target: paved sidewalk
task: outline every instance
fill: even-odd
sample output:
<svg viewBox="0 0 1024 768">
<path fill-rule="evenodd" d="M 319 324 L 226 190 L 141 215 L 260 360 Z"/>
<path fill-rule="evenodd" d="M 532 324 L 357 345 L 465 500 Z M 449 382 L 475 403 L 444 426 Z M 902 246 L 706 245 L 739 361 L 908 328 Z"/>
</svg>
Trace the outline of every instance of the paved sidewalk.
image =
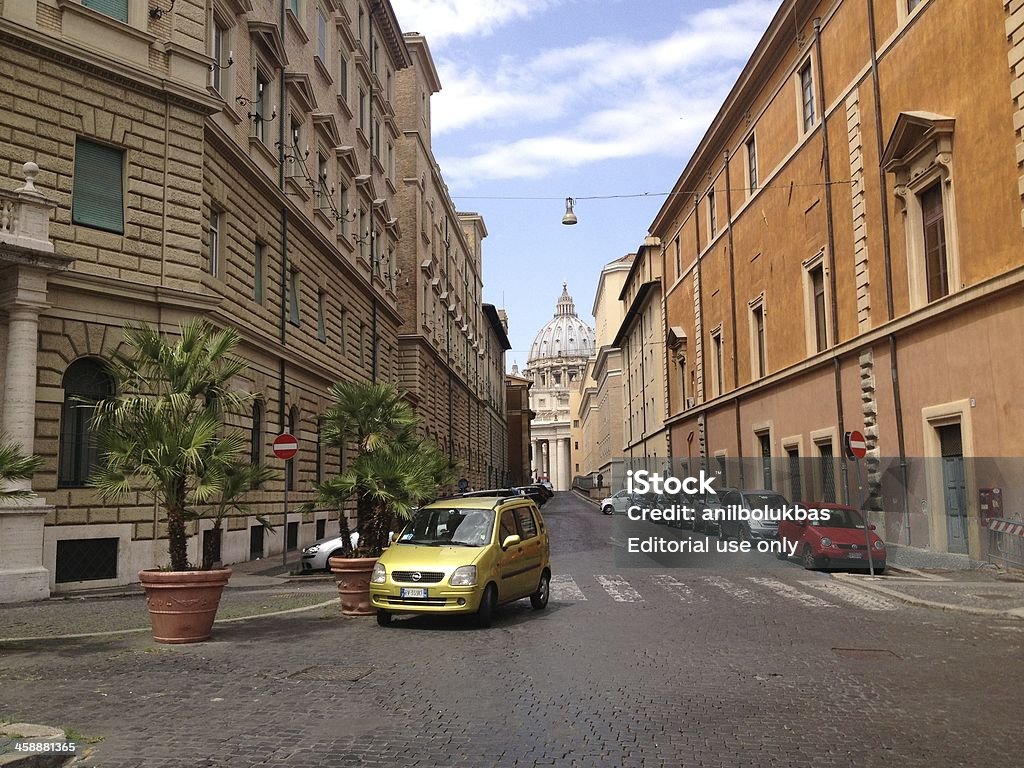
<svg viewBox="0 0 1024 768">
<path fill-rule="evenodd" d="M 833 578 L 864 590 L 894 598 L 906 603 L 929 608 L 990 617 L 1024 620 L 1024 574 L 1000 570 L 944 571 L 933 569 L 906 575 L 893 573 L 873 578 L 868 574 L 834 573 Z"/>
<path fill-rule="evenodd" d="M 116 595 L 85 595 L 53 598 L 39 602 L 5 605 L 0 623 L 0 643 L 35 638 L 52 638 L 71 635 L 108 634 L 149 630 L 149 619 L 142 590 L 135 585 Z M 337 613 L 337 590 L 332 580 L 312 579 L 305 583 L 288 582 L 278 577 L 234 573 L 229 588 L 224 591 L 217 615 L 217 623 L 308 609 L 315 612 L 316 608 Z"/>
</svg>

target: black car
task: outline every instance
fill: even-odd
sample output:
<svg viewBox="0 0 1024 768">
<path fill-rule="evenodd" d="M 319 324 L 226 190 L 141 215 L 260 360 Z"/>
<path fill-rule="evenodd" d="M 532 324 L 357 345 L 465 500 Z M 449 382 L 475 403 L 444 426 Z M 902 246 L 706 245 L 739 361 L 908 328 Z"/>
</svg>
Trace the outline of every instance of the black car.
<svg viewBox="0 0 1024 768">
<path fill-rule="evenodd" d="M 515 488 L 514 490 L 521 494 L 526 496 L 535 502 L 539 507 L 544 505 L 549 497 L 545 488 L 539 485 L 529 485 Z"/>
</svg>

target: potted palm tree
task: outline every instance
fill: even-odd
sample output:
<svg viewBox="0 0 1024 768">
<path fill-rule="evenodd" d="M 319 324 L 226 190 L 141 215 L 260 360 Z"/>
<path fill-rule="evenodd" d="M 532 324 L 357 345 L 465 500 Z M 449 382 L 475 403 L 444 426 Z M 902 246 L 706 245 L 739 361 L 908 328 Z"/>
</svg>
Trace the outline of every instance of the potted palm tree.
<svg viewBox="0 0 1024 768">
<path fill-rule="evenodd" d="M 240 338 L 234 329 L 218 330 L 199 318 L 181 323 L 179 337 L 173 342 L 148 325 L 129 326 L 125 330 L 126 352 L 115 355 L 109 367 L 117 394 L 95 404 L 93 420 L 101 460 L 90 481 L 106 499 L 121 500 L 141 485 L 166 516 L 170 568 L 140 571 L 139 577 L 145 589 L 155 640 L 171 644 L 208 640 L 223 588 L 232 574 L 229 568 L 197 569 L 190 567 L 187 552 L 187 521 L 199 515 L 198 508 L 224 498 L 225 487 L 248 445 L 241 431 L 226 428 L 227 415 L 240 412 L 255 396 L 230 389 L 231 381 L 246 368 L 245 361 L 233 354 Z"/>
<path fill-rule="evenodd" d="M 239 462 L 229 466 L 225 473 L 223 485 L 212 505 L 212 511 L 213 527 L 204 536 L 202 544 L 202 569 L 209 570 L 220 566 L 223 522 L 229 512 L 241 516 L 252 516 L 252 511 L 246 502 L 246 497 L 250 491 L 257 490 L 267 481 L 279 479 L 279 473 L 267 467 L 257 464 Z M 273 525 L 262 515 L 255 513 L 254 517 L 262 527 L 271 533 L 275 530 Z M 195 513 L 195 517 L 205 516 L 205 510 Z"/>
<path fill-rule="evenodd" d="M 0 486 L 5 486 L 12 481 L 29 479 L 41 466 L 41 458 L 34 455 L 25 455 L 18 443 L 7 441 L 0 444 Z M 0 501 L 29 498 L 34 495 L 33 491 L 26 489 L 0 487 Z"/>
<path fill-rule="evenodd" d="M 316 486 L 316 505 L 337 510 L 344 555 L 329 560 L 331 571 L 336 574 L 343 615 L 372 615 L 375 611 L 369 602 L 369 580 L 376 560 L 389 544 L 394 524 L 408 520 L 415 505 L 436 495 L 439 487 L 451 481 L 453 467 L 433 443 L 416 435 L 417 417 L 399 389 L 390 383 L 338 382 L 331 387 L 332 404 L 321 418 L 321 436 L 326 444 L 337 447 L 354 446 L 357 454 L 343 473 Z M 356 527 L 352 532 L 345 508 L 352 499 L 355 503 Z"/>
</svg>

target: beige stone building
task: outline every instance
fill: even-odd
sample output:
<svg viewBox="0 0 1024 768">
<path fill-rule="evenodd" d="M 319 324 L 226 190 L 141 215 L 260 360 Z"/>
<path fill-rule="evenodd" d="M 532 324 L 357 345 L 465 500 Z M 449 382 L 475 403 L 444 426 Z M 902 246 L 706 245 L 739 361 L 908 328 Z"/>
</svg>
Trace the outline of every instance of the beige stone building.
<svg viewBox="0 0 1024 768">
<path fill-rule="evenodd" d="M 622 401 L 624 409 L 624 421 L 621 434 L 622 444 L 621 456 L 630 464 L 637 460 L 638 466 L 663 467 L 669 459 L 668 431 L 665 425 L 665 361 L 665 328 L 663 310 L 661 245 L 656 237 L 648 237 L 636 253 L 617 298 L 623 318 L 611 346 L 620 350 L 622 373 Z"/>
<path fill-rule="evenodd" d="M 866 434 L 871 460 L 864 468 L 866 489 L 889 541 L 984 558 L 987 537 L 980 503 L 993 486 L 1018 510 L 1024 474 L 1015 463 L 1024 452 L 1024 405 L 1016 395 L 1023 372 L 1017 332 L 1024 321 L 1024 240 L 1021 189 L 1024 10 L 1018 2 L 943 2 L 939 0 L 785 0 L 649 230 L 662 243 L 668 328 L 668 422 L 676 458 L 694 434 L 693 453 L 725 473 L 728 484 L 771 485 L 794 498 L 862 500 L 854 464 L 841 460 L 844 433 L 856 428 Z M 989 466 L 971 459 L 1001 457 Z"/>
<path fill-rule="evenodd" d="M 397 80 L 397 117 L 403 128 L 398 150 L 400 218 L 410 226 L 398 246 L 399 309 L 404 320 L 399 331 L 400 379 L 423 418 L 423 428 L 460 467 L 460 478 L 476 489 L 506 484 L 509 470 L 505 393 L 504 352 L 510 348 L 505 323 L 494 306 L 482 304 L 482 241 L 488 234 L 481 215 L 456 211 L 431 148 L 430 99 L 441 87 L 426 39 L 410 33 L 403 38 L 415 65 L 399 72 Z"/>
<path fill-rule="evenodd" d="M 554 317 L 539 330 L 532 344 L 528 359 L 528 366 L 522 374 L 532 382 L 529 407 L 537 414 L 531 429 L 532 472 L 535 480 L 544 479 L 549 480 L 557 492 L 571 489 L 574 465 L 571 440 L 570 393 L 583 375 L 586 362 L 594 349 L 594 331 L 578 316 L 567 286 L 563 283 L 563 290 L 557 302 Z"/>
<path fill-rule="evenodd" d="M 508 427 L 509 453 L 509 471 L 508 484 L 513 485 L 523 485 L 533 481 L 530 468 L 531 422 L 535 415 L 529 404 L 529 390 L 532 385 L 530 380 L 519 375 L 518 366 L 514 365 L 511 373 L 506 375 L 506 408 Z"/>
<path fill-rule="evenodd" d="M 244 384 L 263 398 L 237 425 L 251 434 L 251 458 L 283 469 L 283 480 L 251 495 L 252 506 L 279 526 L 266 535 L 251 516 L 230 518 L 223 542 L 224 562 L 270 556 L 311 542 L 328 531 L 327 514 L 286 512 L 281 501 L 287 484 L 292 510 L 310 498 L 313 484 L 338 469 L 343 457 L 318 445 L 316 415 L 325 408 L 327 386 L 338 379 L 398 381 L 401 373 L 400 335 L 408 327 L 400 309 L 399 243 L 422 236 L 427 221 L 400 214 L 407 183 L 398 175 L 399 147 L 408 140 L 397 119 L 398 74 L 424 64 L 404 38 L 389 3 L 358 0 L 179 0 L 162 13 L 155 3 L 21 0 L 0 4 L 0 189 L 5 191 L 2 243 L 0 349 L 5 349 L 3 423 L 6 431 L 45 459 L 32 483 L 39 500 L 31 513 L 0 512 L 0 541 L 23 541 L 14 560 L 3 544 L 0 591 L 6 598 L 134 582 L 138 571 L 166 561 L 160 512 L 144 499 L 115 507 L 103 504 L 86 482 L 96 455 L 88 434 L 88 414 L 74 399 L 111 393 L 101 361 L 116 351 L 125 321 L 145 321 L 171 332 L 183 318 L 199 315 L 240 330 L 250 373 Z M 462 377 L 476 401 L 458 401 L 467 424 L 462 442 L 448 438 L 447 447 L 479 476 L 500 465 L 504 435 L 502 331 L 483 311 L 477 277 L 463 272 L 454 316 Z M 444 220 L 478 276 L 481 239 L 486 233 L 478 216 L 451 216 L 446 198 L 434 197 L 428 235 Z M 300 452 L 286 469 L 270 455 L 269 442 L 286 428 L 299 438 Z M 449 410 L 446 396 L 416 403 L 430 425 L 439 423 L 433 409 Z M 32 186 L 21 177 L 26 159 L 41 168 Z M 200 521 L 190 552 L 194 561 L 208 522 Z M 40 230 L 46 209 L 52 252 Z M 480 441 L 495 446 L 487 457 L 477 453 Z"/>
<path fill-rule="evenodd" d="M 618 469 L 623 455 L 623 430 L 624 418 L 622 353 L 614 342 L 625 316 L 624 306 L 620 297 L 637 254 L 628 254 L 604 266 L 600 275 L 592 308 L 595 319 L 595 351 L 588 359 L 573 400 L 573 421 L 578 424 L 579 459 L 576 474 L 590 481 L 584 484 L 591 489 L 608 488 L 612 483 L 612 471 Z"/>
</svg>

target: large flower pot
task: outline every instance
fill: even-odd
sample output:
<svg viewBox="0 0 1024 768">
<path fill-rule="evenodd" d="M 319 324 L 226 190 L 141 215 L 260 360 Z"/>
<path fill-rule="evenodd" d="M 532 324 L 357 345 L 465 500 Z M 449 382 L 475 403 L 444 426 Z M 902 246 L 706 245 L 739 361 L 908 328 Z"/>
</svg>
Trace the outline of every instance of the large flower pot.
<svg viewBox="0 0 1024 768">
<path fill-rule="evenodd" d="M 140 581 L 145 590 L 154 640 L 163 643 L 187 643 L 204 641 L 209 639 L 223 589 L 228 582 L 232 572 L 229 568 L 207 571 L 174 571 L 144 570 L 139 573 Z"/>
<path fill-rule="evenodd" d="M 347 558 L 333 557 L 329 559 L 330 570 L 335 576 L 341 604 L 342 614 L 346 616 L 364 616 L 373 615 L 377 612 L 370 602 L 369 587 L 371 575 L 378 558 Z"/>
</svg>

